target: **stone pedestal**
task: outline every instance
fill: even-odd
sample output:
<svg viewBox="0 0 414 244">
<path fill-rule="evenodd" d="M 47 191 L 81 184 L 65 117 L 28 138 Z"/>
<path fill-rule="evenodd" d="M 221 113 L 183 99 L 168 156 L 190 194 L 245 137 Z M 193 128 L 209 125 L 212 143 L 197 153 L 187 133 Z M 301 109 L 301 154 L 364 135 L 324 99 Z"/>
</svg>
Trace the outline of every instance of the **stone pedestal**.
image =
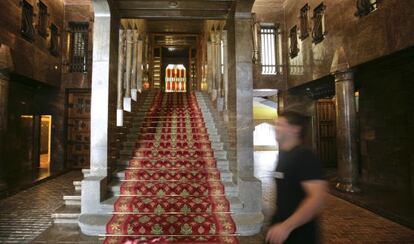
<svg viewBox="0 0 414 244">
<path fill-rule="evenodd" d="M 335 73 L 336 100 L 337 122 L 337 144 L 338 166 L 338 181 L 336 185 L 337 189 L 347 192 L 358 192 L 359 190 L 356 186 L 357 182 L 358 172 L 357 144 L 356 121 L 356 113 L 354 91 L 354 86 L 353 71 L 348 70 Z"/>
</svg>

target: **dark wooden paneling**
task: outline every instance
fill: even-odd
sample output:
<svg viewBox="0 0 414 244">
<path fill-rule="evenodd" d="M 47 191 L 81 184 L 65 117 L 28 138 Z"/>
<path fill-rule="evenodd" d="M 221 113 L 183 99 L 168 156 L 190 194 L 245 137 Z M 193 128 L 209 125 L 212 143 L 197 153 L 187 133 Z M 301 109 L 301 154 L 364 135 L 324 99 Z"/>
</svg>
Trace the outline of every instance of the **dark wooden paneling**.
<svg viewBox="0 0 414 244">
<path fill-rule="evenodd" d="M 67 118 L 68 131 L 67 138 L 67 164 L 69 168 L 88 168 L 90 163 L 90 111 L 91 95 L 90 90 L 69 91 L 68 93 L 67 110 L 68 111 Z"/>
<path fill-rule="evenodd" d="M 335 104 L 333 100 L 329 99 L 322 99 L 324 100 L 319 100 L 316 104 L 317 133 L 317 151 L 319 156 L 321 160 L 325 166 L 335 166 L 337 161 L 336 144 L 336 115 Z"/>
</svg>

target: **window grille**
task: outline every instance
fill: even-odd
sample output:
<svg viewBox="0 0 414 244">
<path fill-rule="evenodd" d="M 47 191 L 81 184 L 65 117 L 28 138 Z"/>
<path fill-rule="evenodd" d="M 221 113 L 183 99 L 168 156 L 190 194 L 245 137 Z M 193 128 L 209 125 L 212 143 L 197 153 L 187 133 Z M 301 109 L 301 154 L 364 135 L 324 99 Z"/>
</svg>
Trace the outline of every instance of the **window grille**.
<svg viewBox="0 0 414 244">
<path fill-rule="evenodd" d="M 265 75 L 273 75 L 277 74 L 276 51 L 276 30 L 275 26 L 269 26 L 261 25 L 260 35 L 261 41 L 261 56 L 262 74 Z"/>
<path fill-rule="evenodd" d="M 220 63 L 221 69 L 221 73 L 223 76 L 224 72 L 224 44 L 223 40 L 220 41 L 221 55 Z"/>
<path fill-rule="evenodd" d="M 309 30 L 308 13 L 309 9 L 310 9 L 308 4 L 306 4 L 300 11 L 300 39 L 302 40 L 308 37 L 309 35 Z"/>
<path fill-rule="evenodd" d="M 42 2 L 40 0 L 38 5 L 39 7 L 39 12 L 38 27 L 38 31 L 39 35 L 44 36 L 42 37 L 47 37 L 48 15 L 48 9 L 46 5 Z"/>
<path fill-rule="evenodd" d="M 291 28 L 289 37 L 290 41 L 290 51 L 289 53 L 291 58 L 293 58 L 297 56 L 300 50 L 298 47 L 297 27 L 298 26 L 295 26 Z"/>
<path fill-rule="evenodd" d="M 21 33 L 23 37 L 30 41 L 33 41 L 34 39 L 34 33 L 35 33 L 33 25 L 33 18 L 34 14 L 33 10 L 33 6 L 29 4 L 26 0 L 23 0 L 22 3 L 22 11 Z"/>
<path fill-rule="evenodd" d="M 59 56 L 59 35 L 57 26 L 55 24 L 51 24 L 50 28 L 51 32 L 50 45 L 50 50 L 51 54 L 55 56 Z"/>
<path fill-rule="evenodd" d="M 367 15 L 377 9 L 377 0 L 357 0 L 356 2 L 357 12 L 354 14 L 357 16 L 362 17 Z"/>
<path fill-rule="evenodd" d="M 89 22 L 70 22 L 69 25 L 71 31 L 70 46 L 71 44 L 70 61 L 70 72 L 87 72 L 88 66 L 88 39 L 89 31 L 88 33 L 89 26 Z"/>
<path fill-rule="evenodd" d="M 314 24 L 312 32 L 312 37 L 313 41 L 315 44 L 319 43 L 324 40 L 325 29 L 324 20 L 324 12 L 326 7 L 323 3 L 314 9 L 313 24 L 314 22 Z"/>
</svg>

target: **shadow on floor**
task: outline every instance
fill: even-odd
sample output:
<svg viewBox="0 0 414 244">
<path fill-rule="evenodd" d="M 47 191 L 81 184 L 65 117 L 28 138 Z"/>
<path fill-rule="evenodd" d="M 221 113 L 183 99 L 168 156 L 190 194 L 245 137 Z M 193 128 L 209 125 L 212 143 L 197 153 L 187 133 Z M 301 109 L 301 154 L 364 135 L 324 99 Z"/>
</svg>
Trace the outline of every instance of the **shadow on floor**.
<svg viewBox="0 0 414 244">
<path fill-rule="evenodd" d="M 408 193 L 384 189 L 384 187 L 364 184 L 360 184 L 361 193 L 347 193 L 339 191 L 335 188 L 336 180 L 337 178 L 335 169 L 327 169 L 327 178 L 330 183 L 330 188 L 331 194 L 364 208 L 375 213 L 412 229 L 414 229 L 414 198 Z"/>
<path fill-rule="evenodd" d="M 43 169 L 39 169 L 11 174 L 0 178 L 0 199 L 2 199 L 18 193 L 18 192 L 31 187 L 35 185 L 43 182 L 47 180 L 61 175 L 67 172 L 52 172 L 47 169 Z"/>
</svg>

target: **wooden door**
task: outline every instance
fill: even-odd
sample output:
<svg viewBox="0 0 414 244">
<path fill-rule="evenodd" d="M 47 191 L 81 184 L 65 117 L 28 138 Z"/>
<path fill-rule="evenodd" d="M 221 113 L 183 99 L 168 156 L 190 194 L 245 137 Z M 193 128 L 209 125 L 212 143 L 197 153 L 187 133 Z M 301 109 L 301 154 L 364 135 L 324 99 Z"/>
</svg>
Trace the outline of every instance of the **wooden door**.
<svg viewBox="0 0 414 244">
<path fill-rule="evenodd" d="M 337 159 L 336 142 L 336 116 L 335 101 L 332 99 L 320 99 L 316 104 L 316 112 L 317 134 L 317 152 L 319 156 L 325 167 L 335 167 Z"/>
<path fill-rule="evenodd" d="M 76 169 L 81 168 L 89 168 L 90 164 L 90 115 L 91 93 L 89 89 L 76 90 L 69 91 L 67 95 L 67 164 L 68 168 L 72 168 Z"/>
</svg>

